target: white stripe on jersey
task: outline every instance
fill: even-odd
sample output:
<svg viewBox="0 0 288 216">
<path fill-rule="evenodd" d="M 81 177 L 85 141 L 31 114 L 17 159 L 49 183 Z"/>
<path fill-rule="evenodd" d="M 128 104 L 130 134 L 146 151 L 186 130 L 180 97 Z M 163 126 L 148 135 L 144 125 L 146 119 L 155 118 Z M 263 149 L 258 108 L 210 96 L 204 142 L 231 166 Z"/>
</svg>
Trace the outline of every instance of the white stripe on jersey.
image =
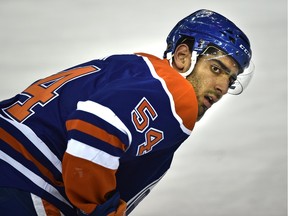
<svg viewBox="0 0 288 216">
<path fill-rule="evenodd" d="M 60 194 L 56 188 L 55 188 L 43 179 L 30 170 L 28 169 L 17 161 L 2 151 L 0 149 L 0 159 L 4 160 L 4 161 L 12 166 L 27 178 L 36 185 L 50 194 L 59 200 L 63 202 L 69 206 L 72 207 L 70 203 Z"/>
<path fill-rule="evenodd" d="M 1 115 L 0 116 L 1 118 L 7 121 L 21 131 L 30 141 L 30 142 L 34 144 L 34 146 L 50 161 L 62 174 L 62 164 L 60 160 L 57 157 L 47 146 L 33 131 L 32 129 L 31 129 L 27 126 L 21 123 L 16 122 L 6 118 Z"/>
<path fill-rule="evenodd" d="M 89 100 L 87 101 L 82 101 L 78 102 L 77 106 L 77 110 L 88 112 L 99 117 L 112 125 L 117 128 L 121 131 L 126 135 L 128 136 L 129 143 L 129 147 L 132 141 L 132 137 L 131 133 L 127 127 L 125 125 L 116 115 L 112 110 L 98 103 Z M 129 148 L 128 146 L 127 150 Z"/>
<path fill-rule="evenodd" d="M 34 206 L 35 210 L 38 216 L 47 216 L 46 210 L 45 209 L 42 198 L 39 197 L 31 193 L 31 195 L 30 193 Z M 64 216 L 64 214 L 59 210 L 61 216 Z M 47 215 L 49 216 L 51 214 Z"/>
<path fill-rule="evenodd" d="M 47 216 L 43 203 L 41 198 L 31 193 L 31 195 L 30 193 L 34 206 L 35 210 L 37 214 L 37 215 L 42 216 Z"/>
<path fill-rule="evenodd" d="M 90 161 L 94 163 L 102 166 L 109 169 L 116 170 L 119 166 L 119 157 L 113 156 L 105 152 L 95 148 L 73 139 L 68 140 L 68 145 L 66 151 L 66 152 L 76 157 L 77 157 Z"/>
<path fill-rule="evenodd" d="M 192 131 L 185 127 L 181 118 L 176 112 L 173 97 L 168 89 L 166 84 L 164 80 L 160 77 L 158 75 L 154 68 L 153 64 L 151 63 L 147 57 L 143 57 L 142 55 L 142 57 L 146 63 L 149 68 L 151 73 L 153 77 L 157 79 L 161 82 L 162 86 L 164 89 L 170 100 L 170 104 L 171 110 L 174 116 L 179 123 L 182 130 L 182 131 L 188 135 L 190 135 Z"/>
</svg>

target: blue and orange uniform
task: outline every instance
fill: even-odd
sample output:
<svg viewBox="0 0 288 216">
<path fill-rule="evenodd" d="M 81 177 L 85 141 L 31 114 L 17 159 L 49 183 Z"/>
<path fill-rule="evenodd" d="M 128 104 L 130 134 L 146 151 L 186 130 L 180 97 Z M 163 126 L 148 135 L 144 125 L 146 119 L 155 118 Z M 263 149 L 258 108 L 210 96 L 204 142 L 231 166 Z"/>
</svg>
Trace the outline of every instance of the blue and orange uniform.
<svg viewBox="0 0 288 216">
<path fill-rule="evenodd" d="M 102 59 L 93 60 L 76 66 L 36 81 L 21 93 L 10 99 L 5 100 L 0 103 L 0 168 L 1 172 L 0 183 L 0 188 L 13 188 L 30 193 L 34 205 L 40 198 L 44 211 L 56 215 L 112 215 L 123 215 L 126 210 L 127 216 L 139 202 L 149 193 L 151 189 L 163 176 L 169 168 L 175 151 L 189 136 L 194 126 L 197 116 L 197 102 L 193 86 L 170 66 L 168 61 L 146 54 L 141 53 L 125 55 L 115 55 Z"/>
</svg>

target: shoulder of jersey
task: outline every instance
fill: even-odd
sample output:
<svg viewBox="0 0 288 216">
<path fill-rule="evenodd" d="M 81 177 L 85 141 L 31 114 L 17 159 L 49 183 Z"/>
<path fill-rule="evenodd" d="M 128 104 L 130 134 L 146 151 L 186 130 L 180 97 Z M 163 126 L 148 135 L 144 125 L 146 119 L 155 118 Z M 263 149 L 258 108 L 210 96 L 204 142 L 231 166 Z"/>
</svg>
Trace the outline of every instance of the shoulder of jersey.
<svg viewBox="0 0 288 216">
<path fill-rule="evenodd" d="M 176 113 L 179 115 L 182 120 L 184 125 L 190 130 L 192 130 L 195 124 L 197 118 L 198 112 L 198 104 L 196 96 L 194 89 L 191 84 L 184 78 L 174 69 L 170 65 L 167 59 L 161 59 L 155 56 L 142 53 L 137 54 L 140 55 L 147 59 L 153 66 L 153 68 L 150 67 L 151 73 L 155 73 L 154 75 L 158 77 L 165 82 L 163 86 L 168 93 L 173 99 Z"/>
</svg>

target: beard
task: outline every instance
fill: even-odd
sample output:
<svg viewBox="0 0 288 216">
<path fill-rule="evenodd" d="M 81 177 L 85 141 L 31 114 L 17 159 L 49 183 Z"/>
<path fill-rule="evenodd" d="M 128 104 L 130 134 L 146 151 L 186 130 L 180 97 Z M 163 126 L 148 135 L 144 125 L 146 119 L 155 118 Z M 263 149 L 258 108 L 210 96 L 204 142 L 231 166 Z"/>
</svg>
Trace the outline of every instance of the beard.
<svg viewBox="0 0 288 216">
<path fill-rule="evenodd" d="M 187 75 L 187 80 L 191 83 L 194 89 L 198 103 L 198 112 L 197 121 L 199 121 L 204 115 L 207 110 L 207 109 L 203 104 L 201 98 L 203 98 L 200 93 L 202 88 L 204 87 L 202 86 L 206 84 L 201 80 L 200 80 L 196 74 L 192 72 L 188 77 Z"/>
<path fill-rule="evenodd" d="M 187 79 L 193 87 L 195 92 L 198 104 L 198 112 L 197 121 L 199 121 L 204 115 L 209 108 L 204 104 L 204 100 L 209 100 L 209 97 L 213 95 L 213 96 L 215 99 L 216 100 L 211 102 L 211 106 L 222 98 L 222 95 L 216 92 L 218 91 L 215 90 L 210 88 L 210 89 L 207 87 L 212 85 L 208 83 L 208 82 L 203 76 L 199 76 L 195 73 L 191 73 L 187 78 Z"/>
</svg>

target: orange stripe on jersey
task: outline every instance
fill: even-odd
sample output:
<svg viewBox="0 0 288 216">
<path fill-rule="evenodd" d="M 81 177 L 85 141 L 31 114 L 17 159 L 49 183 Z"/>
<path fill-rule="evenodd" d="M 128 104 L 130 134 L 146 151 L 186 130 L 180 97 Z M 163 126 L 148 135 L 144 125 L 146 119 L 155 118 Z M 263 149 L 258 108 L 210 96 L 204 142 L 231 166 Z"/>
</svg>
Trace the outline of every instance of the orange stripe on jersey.
<svg viewBox="0 0 288 216">
<path fill-rule="evenodd" d="M 119 140 L 119 138 L 96 126 L 87 122 L 80 120 L 69 120 L 66 122 L 66 126 L 67 130 L 71 130 L 75 129 L 82 132 L 90 135 L 105 142 L 110 144 L 115 147 L 118 148 L 122 149 L 124 151 L 126 146 Z"/>
<path fill-rule="evenodd" d="M 198 104 L 196 96 L 194 89 L 190 83 L 180 75 L 176 70 L 171 67 L 166 59 L 164 60 L 148 54 L 141 53 L 140 55 L 147 57 L 153 65 L 157 75 L 161 77 L 165 82 L 169 91 L 172 95 L 175 105 L 176 113 L 180 116 L 183 121 L 184 126 L 189 129 L 192 130 L 194 126 L 197 119 L 198 111 Z"/>
<path fill-rule="evenodd" d="M 42 202 L 47 216 L 61 216 L 61 214 L 60 210 L 50 203 L 43 199 L 42 198 Z"/>
<path fill-rule="evenodd" d="M 104 203 L 106 201 L 105 196 L 116 188 L 116 178 L 115 176 L 116 170 L 111 170 L 81 158 L 75 157 L 65 152 L 63 159 L 63 178 L 65 185 L 67 195 L 72 204 L 79 208 L 87 213 L 91 213 L 95 209 L 97 205 Z"/>
<path fill-rule="evenodd" d="M 32 161 L 37 167 L 41 172 L 44 175 L 54 184 L 59 186 L 63 186 L 63 182 L 57 181 L 54 177 L 52 173 L 37 160 L 30 154 L 27 150 L 17 139 L 12 136 L 2 128 L 0 128 L 0 138 L 15 150 L 20 153 L 28 160 Z"/>
</svg>

